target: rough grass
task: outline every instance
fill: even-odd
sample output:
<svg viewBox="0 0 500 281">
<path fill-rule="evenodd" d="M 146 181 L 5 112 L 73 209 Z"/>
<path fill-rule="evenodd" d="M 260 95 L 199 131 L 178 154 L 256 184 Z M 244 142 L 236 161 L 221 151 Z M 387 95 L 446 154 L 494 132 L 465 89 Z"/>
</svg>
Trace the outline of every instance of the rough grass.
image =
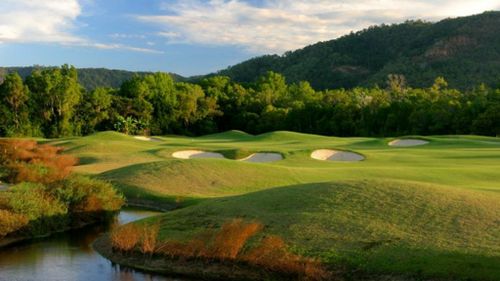
<svg viewBox="0 0 500 281">
<path fill-rule="evenodd" d="M 114 251 L 126 255 L 134 255 L 137 251 L 150 256 L 161 256 L 173 261 L 179 261 L 183 263 L 187 261 L 200 261 L 204 263 L 231 263 L 235 265 L 245 264 L 255 268 L 289 277 L 293 280 L 331 280 L 332 274 L 326 270 L 322 264 L 313 258 L 305 258 L 299 255 L 291 253 L 285 242 L 278 236 L 265 237 L 252 246 L 247 245 L 250 238 L 262 231 L 263 225 L 257 222 L 246 222 L 242 219 L 233 219 L 223 224 L 218 230 L 214 229 L 204 231 L 187 241 L 168 239 L 164 241 L 157 241 L 159 227 L 157 223 L 150 226 L 146 224 L 139 225 L 129 224 L 114 230 L 110 236 L 110 242 Z M 246 245 L 250 249 L 244 249 Z"/>
</svg>

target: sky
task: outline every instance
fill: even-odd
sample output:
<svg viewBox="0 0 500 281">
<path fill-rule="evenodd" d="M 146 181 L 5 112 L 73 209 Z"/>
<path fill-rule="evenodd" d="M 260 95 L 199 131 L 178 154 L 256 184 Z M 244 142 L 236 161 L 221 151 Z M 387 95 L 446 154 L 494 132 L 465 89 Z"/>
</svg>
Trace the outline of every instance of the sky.
<svg viewBox="0 0 500 281">
<path fill-rule="evenodd" d="M 481 13 L 488 10 L 500 10 L 500 0 L 360 0 L 354 1 L 338 0 L 140 0 L 0 0 L 0 66 L 61 65 L 66 63 L 81 67 L 101 67 L 139 71 L 168 71 L 187 76 L 205 74 L 225 68 L 255 56 L 266 54 L 282 54 L 286 51 L 293 50 L 321 41 L 329 40 L 377 24 L 399 23 L 409 19 L 419 19 L 434 21 L 449 17 L 464 16 Z"/>
</svg>

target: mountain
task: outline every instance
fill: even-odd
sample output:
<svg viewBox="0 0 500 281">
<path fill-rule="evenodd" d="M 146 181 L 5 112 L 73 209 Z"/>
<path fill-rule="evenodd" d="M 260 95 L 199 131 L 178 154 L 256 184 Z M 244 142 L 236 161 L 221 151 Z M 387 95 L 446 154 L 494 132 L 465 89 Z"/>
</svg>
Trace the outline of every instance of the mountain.
<svg viewBox="0 0 500 281">
<path fill-rule="evenodd" d="M 144 75 L 151 72 L 137 72 L 121 70 L 116 70 L 101 68 L 77 68 L 80 85 L 81 84 L 86 90 L 92 90 L 98 87 L 106 87 L 119 88 L 123 82 L 130 79 L 135 75 Z M 31 67 L 0 67 L 0 82 L 7 73 L 14 72 L 18 72 L 23 79 L 30 75 L 34 69 L 50 68 L 51 67 L 33 66 Z M 175 81 L 183 81 L 185 78 L 179 75 L 170 72 Z"/>
<path fill-rule="evenodd" d="M 442 76 L 448 81 L 450 86 L 463 89 L 483 83 L 493 86 L 498 86 L 500 82 L 500 23 L 500 12 L 486 12 L 479 15 L 444 20 L 434 23 L 419 21 L 409 21 L 399 24 L 374 26 L 327 42 L 320 42 L 292 52 L 288 52 L 281 56 L 269 55 L 254 58 L 218 72 L 217 75 L 226 75 L 239 82 L 251 82 L 267 71 L 274 71 L 284 74 L 289 82 L 304 80 L 309 81 L 315 89 L 319 89 L 377 85 L 385 86 L 388 74 L 400 74 L 405 76 L 408 84 L 413 87 L 429 87 L 437 76 Z"/>
</svg>

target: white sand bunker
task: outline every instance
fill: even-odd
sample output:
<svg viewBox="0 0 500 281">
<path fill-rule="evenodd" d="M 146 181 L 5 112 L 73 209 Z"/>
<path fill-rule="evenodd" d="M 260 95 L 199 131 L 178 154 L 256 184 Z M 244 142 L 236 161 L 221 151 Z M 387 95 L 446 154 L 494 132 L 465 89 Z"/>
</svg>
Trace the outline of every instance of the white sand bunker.
<svg viewBox="0 0 500 281">
<path fill-rule="evenodd" d="M 281 154 L 277 153 L 255 153 L 243 159 L 239 159 L 239 161 L 250 162 L 256 163 L 260 163 L 273 162 L 283 160 L 283 156 Z"/>
<path fill-rule="evenodd" d="M 179 159 L 186 159 L 205 158 L 217 158 L 221 159 L 225 158 L 222 154 L 218 153 L 201 151 L 197 150 L 187 150 L 183 151 L 178 151 L 173 153 L 172 156 Z"/>
<path fill-rule="evenodd" d="M 134 138 L 138 140 L 145 141 L 159 142 L 162 140 L 155 138 L 143 136 L 134 136 Z"/>
<path fill-rule="evenodd" d="M 318 160 L 322 160 L 335 161 L 352 162 L 361 161 L 365 159 L 365 157 L 359 154 L 353 152 L 343 151 L 324 149 L 314 151 L 311 155 L 311 158 Z"/>
<path fill-rule="evenodd" d="M 408 147 L 424 145 L 428 144 L 429 142 L 424 140 L 416 139 L 396 139 L 396 140 L 389 142 L 389 146 L 398 147 Z"/>
</svg>

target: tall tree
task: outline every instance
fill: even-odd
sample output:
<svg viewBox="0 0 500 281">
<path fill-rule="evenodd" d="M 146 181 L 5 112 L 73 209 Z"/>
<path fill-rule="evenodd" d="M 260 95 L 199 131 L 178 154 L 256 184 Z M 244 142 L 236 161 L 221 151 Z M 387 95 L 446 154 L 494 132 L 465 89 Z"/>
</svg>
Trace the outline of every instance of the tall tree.
<svg viewBox="0 0 500 281">
<path fill-rule="evenodd" d="M 0 85 L 0 114 L 2 117 L 0 120 L 0 134 L 7 136 L 21 136 L 30 134 L 29 129 L 30 126 L 28 105 L 29 93 L 28 88 L 24 85 L 20 76 L 16 73 L 6 75 L 3 84 Z"/>
<path fill-rule="evenodd" d="M 77 124 L 80 128 L 81 133 L 85 135 L 93 133 L 97 130 L 101 130 L 104 128 L 101 124 L 111 118 L 110 109 L 112 102 L 112 94 L 114 91 L 113 89 L 105 88 L 97 88 L 90 92 L 86 92 L 83 96 L 83 98 L 77 109 L 77 116 L 76 116 L 78 120 Z"/>
<path fill-rule="evenodd" d="M 64 64 L 61 68 L 48 69 L 41 71 L 35 71 L 27 78 L 26 82 L 32 94 L 34 115 L 41 126 L 45 136 L 50 137 L 56 137 L 67 136 L 75 134 L 75 128 L 73 123 L 73 119 L 77 106 L 80 101 L 82 95 L 83 89 L 78 82 L 77 72 L 75 68 Z"/>
<path fill-rule="evenodd" d="M 176 122 L 174 114 L 174 110 L 178 105 L 178 100 L 175 91 L 174 81 L 170 75 L 166 73 L 156 73 L 152 75 L 148 75 L 143 78 L 144 82 L 147 87 L 147 93 L 148 91 L 147 99 L 153 108 L 151 126 L 151 130 L 153 134 L 170 133 Z"/>
</svg>

